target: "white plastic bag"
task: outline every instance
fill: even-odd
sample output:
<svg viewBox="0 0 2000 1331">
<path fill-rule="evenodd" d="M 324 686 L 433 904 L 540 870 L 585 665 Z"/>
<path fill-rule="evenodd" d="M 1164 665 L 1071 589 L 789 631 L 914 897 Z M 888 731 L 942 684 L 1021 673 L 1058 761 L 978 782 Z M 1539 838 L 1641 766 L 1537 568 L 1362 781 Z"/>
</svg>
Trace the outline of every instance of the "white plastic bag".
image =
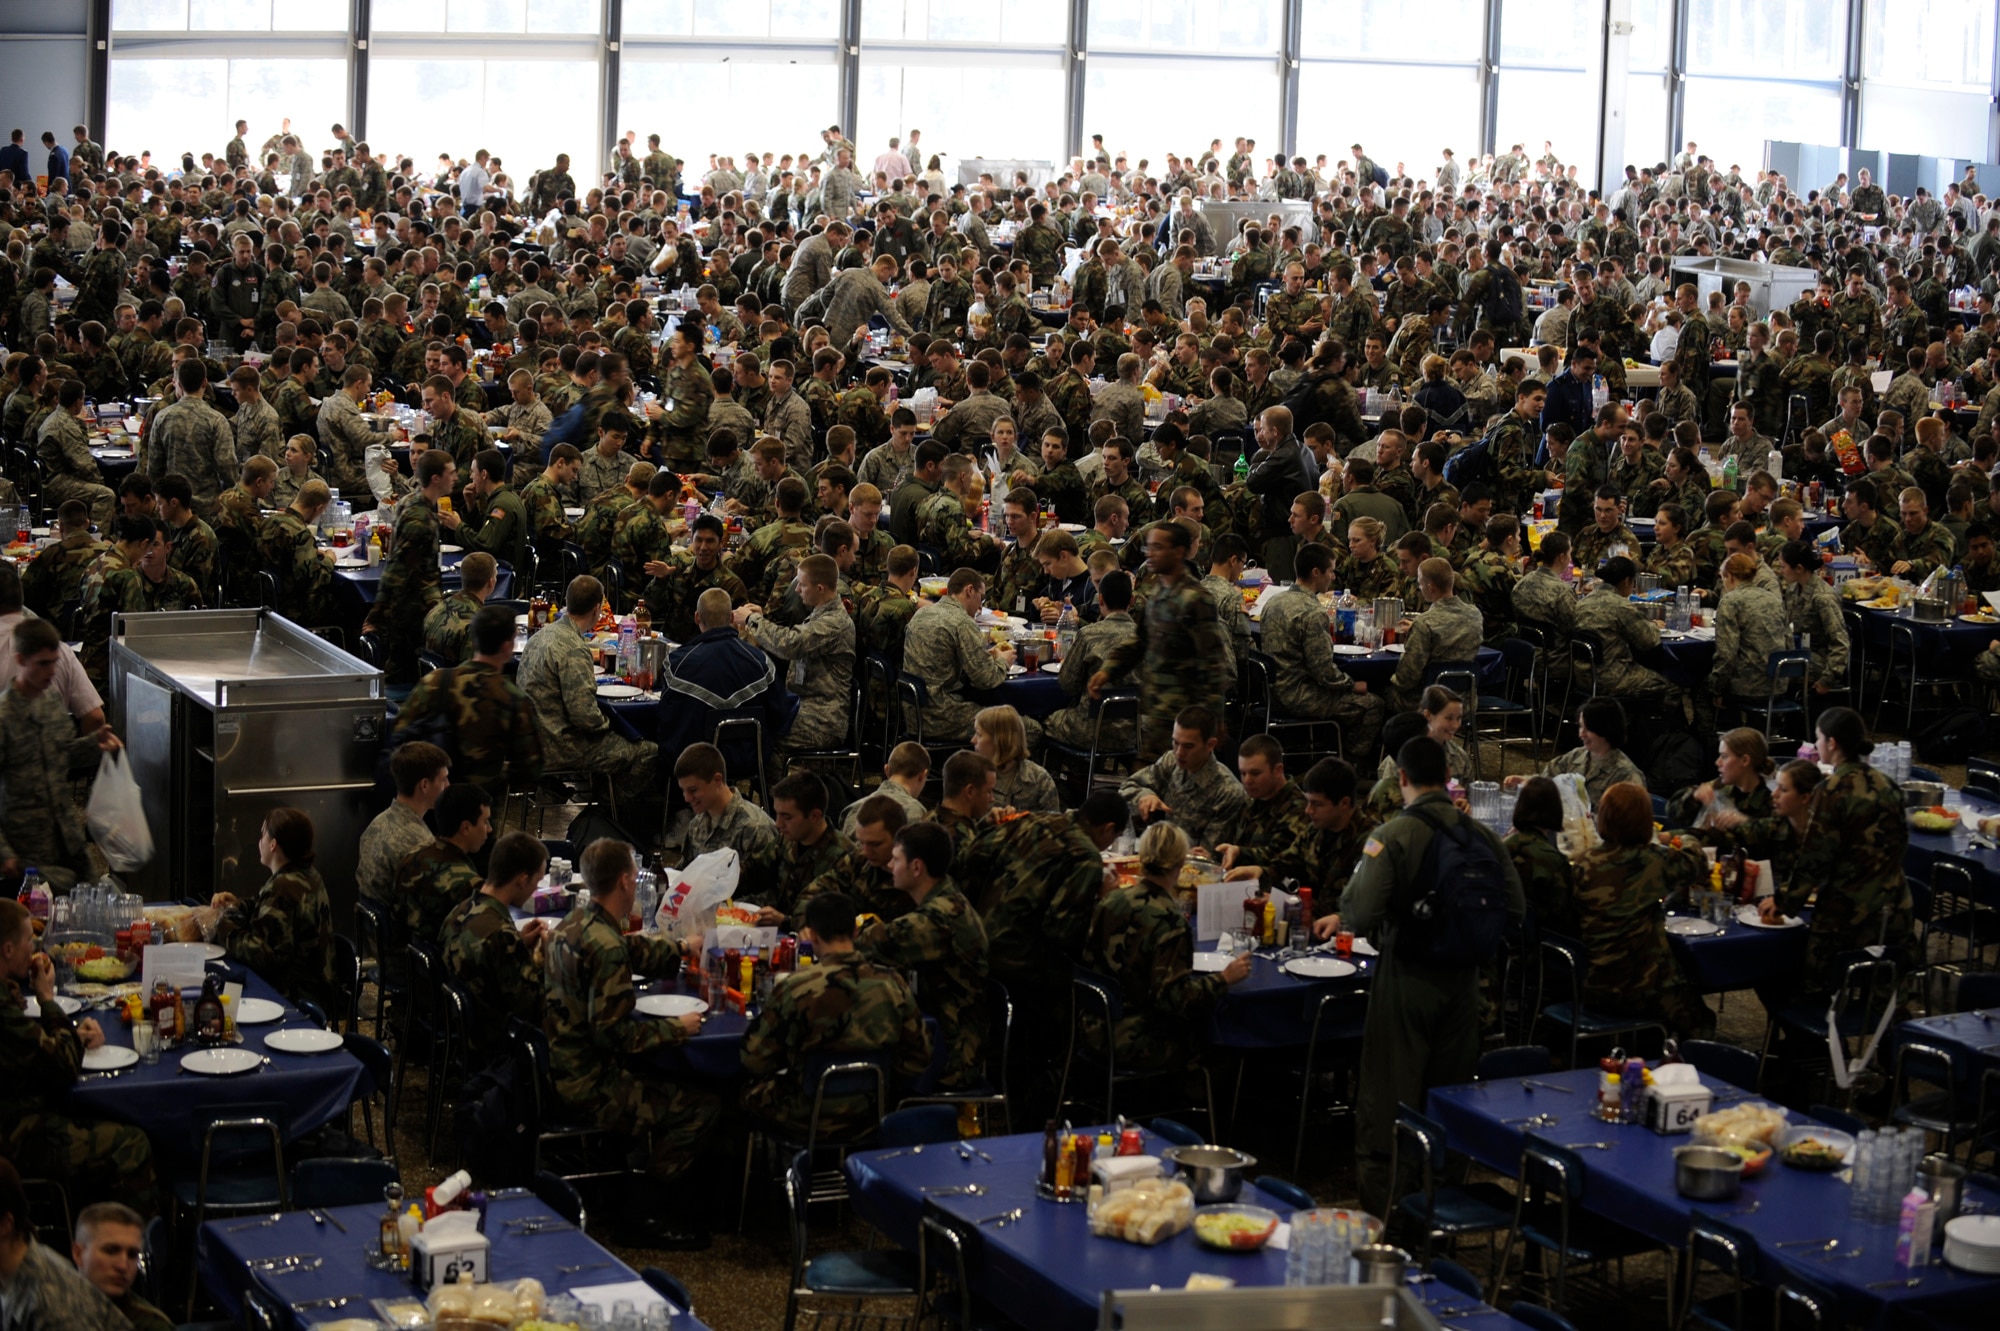
<svg viewBox="0 0 2000 1331">
<path fill-rule="evenodd" d="M 103 753 L 86 809 L 88 832 L 103 852 L 112 871 L 134 872 L 148 864 L 154 856 L 154 843 L 141 801 L 140 790 L 131 774 L 123 748 Z"/>
<path fill-rule="evenodd" d="M 683 870 L 668 870 L 665 875 L 666 883 L 657 915 L 657 922 L 661 930 L 676 939 L 713 928 L 715 907 L 733 897 L 740 877 L 740 858 L 734 848 L 725 848 L 700 855 Z"/>
</svg>

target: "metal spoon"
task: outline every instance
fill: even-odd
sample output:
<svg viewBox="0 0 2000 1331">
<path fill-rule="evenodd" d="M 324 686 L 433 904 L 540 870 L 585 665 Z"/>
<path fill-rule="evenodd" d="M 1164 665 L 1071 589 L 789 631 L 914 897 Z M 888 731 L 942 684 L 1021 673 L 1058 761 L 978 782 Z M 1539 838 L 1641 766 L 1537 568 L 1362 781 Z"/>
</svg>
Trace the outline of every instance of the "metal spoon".
<svg viewBox="0 0 2000 1331">
<path fill-rule="evenodd" d="M 1774 1246 L 1778 1248 L 1799 1247 L 1819 1247 L 1825 1250 L 1830 1251 L 1838 1247 L 1841 1241 L 1837 1238 L 1831 1238 L 1817 1239 L 1798 1239 L 1778 1242 Z"/>
<path fill-rule="evenodd" d="M 1922 1276 L 1918 1276 L 1900 1280 L 1887 1280 L 1868 1283 L 1864 1288 L 1873 1289 L 1915 1288 L 1922 1284 Z"/>
<path fill-rule="evenodd" d="M 557 1268 L 558 1273 L 564 1275 L 573 1274 L 583 1271 L 610 1267 L 614 1263 L 606 1262 L 598 1262 L 573 1265 L 561 1266 Z"/>
<path fill-rule="evenodd" d="M 974 1223 L 979 1227 L 989 1223 L 996 1223 L 997 1227 L 1003 1227 L 1007 1224 L 1020 1219 L 1024 1213 L 1023 1208 L 1017 1207 L 1006 1211 L 982 1218 Z"/>
<path fill-rule="evenodd" d="M 905 1148 L 898 1148 L 887 1151 L 878 1156 L 878 1160 L 892 1159 L 905 1154 L 914 1155 L 920 1155 L 924 1148 L 923 1143 Z"/>
<path fill-rule="evenodd" d="M 984 1195 L 988 1190 L 986 1185 L 974 1184 L 926 1187 L 920 1190 L 931 1197 L 970 1196 L 974 1197 Z"/>
</svg>

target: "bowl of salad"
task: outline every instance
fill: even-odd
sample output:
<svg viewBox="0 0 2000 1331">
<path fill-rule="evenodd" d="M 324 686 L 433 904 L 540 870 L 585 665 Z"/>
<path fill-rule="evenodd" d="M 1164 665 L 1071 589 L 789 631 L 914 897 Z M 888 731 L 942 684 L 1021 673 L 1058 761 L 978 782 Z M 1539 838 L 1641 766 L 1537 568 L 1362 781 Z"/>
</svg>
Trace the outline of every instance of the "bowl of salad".
<svg viewBox="0 0 2000 1331">
<path fill-rule="evenodd" d="M 1193 1227 L 1197 1239 L 1206 1246 L 1219 1251 L 1246 1252 L 1262 1249 L 1275 1232 L 1280 1218 L 1275 1212 L 1253 1205 L 1232 1203 L 1196 1208 Z"/>
</svg>

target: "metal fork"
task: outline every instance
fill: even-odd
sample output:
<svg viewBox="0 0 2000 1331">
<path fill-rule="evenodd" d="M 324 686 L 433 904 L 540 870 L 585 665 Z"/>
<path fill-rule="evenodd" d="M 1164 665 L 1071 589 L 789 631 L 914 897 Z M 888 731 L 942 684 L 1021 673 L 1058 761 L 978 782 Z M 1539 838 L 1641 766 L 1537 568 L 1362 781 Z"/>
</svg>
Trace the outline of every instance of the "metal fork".
<svg viewBox="0 0 2000 1331">
<path fill-rule="evenodd" d="M 976 1184 L 925 1187 L 922 1191 L 932 1197 L 969 1196 L 977 1197 L 984 1194 L 987 1190 L 986 1185 Z"/>
<path fill-rule="evenodd" d="M 558 1273 L 566 1275 L 588 1270 L 606 1268 L 612 1266 L 612 1262 L 597 1262 L 573 1265 L 559 1266 L 557 1269 Z"/>
<path fill-rule="evenodd" d="M 1520 1082 L 1524 1091 L 1531 1091 L 1536 1088 L 1545 1089 L 1567 1094 L 1574 1094 L 1574 1088 L 1530 1078 L 1525 1078 Z"/>
</svg>

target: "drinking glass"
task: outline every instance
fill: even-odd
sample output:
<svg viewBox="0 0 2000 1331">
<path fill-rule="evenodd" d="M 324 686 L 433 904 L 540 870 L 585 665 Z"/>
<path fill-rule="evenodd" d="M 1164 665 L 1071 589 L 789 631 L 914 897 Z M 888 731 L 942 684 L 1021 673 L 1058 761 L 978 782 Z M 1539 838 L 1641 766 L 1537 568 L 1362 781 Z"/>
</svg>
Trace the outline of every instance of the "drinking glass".
<svg viewBox="0 0 2000 1331">
<path fill-rule="evenodd" d="M 1490 826 L 1496 822 L 1499 811 L 1499 782 L 1476 780 L 1470 786 L 1470 801 L 1473 817 Z"/>
</svg>

